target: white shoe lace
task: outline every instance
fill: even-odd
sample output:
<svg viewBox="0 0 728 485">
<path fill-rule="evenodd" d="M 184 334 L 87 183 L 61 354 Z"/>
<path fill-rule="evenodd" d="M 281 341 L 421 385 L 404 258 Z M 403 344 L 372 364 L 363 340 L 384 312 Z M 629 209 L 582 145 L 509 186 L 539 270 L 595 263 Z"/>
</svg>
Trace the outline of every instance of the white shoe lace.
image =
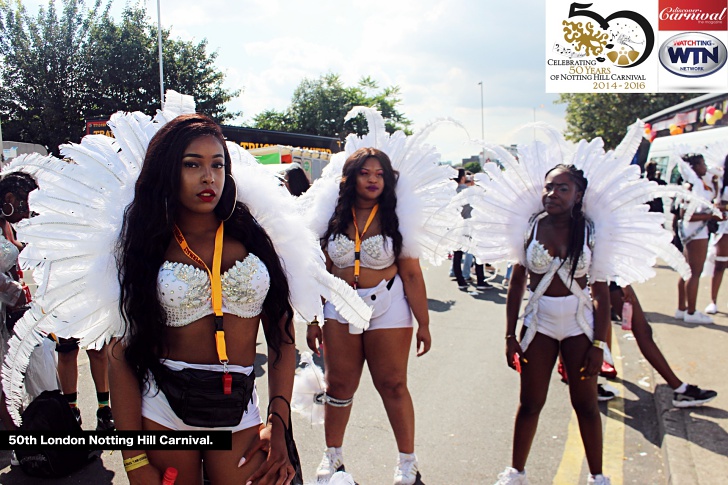
<svg viewBox="0 0 728 485">
<path fill-rule="evenodd" d="M 394 480 L 394 485 L 412 485 L 415 483 L 418 469 L 416 460 L 400 461 L 395 469 Z"/>
</svg>

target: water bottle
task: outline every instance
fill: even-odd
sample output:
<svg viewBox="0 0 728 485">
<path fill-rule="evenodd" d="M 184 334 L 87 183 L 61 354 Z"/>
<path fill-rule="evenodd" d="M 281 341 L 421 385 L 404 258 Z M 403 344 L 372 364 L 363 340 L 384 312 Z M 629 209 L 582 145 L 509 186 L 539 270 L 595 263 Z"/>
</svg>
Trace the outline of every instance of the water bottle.
<svg viewBox="0 0 728 485">
<path fill-rule="evenodd" d="M 165 470 L 164 476 L 162 481 L 162 485 L 174 485 L 175 482 L 178 474 L 177 468 L 169 467 Z"/>
<path fill-rule="evenodd" d="M 632 330 L 632 325 L 633 307 L 630 302 L 624 302 L 622 310 L 622 330 Z"/>
</svg>

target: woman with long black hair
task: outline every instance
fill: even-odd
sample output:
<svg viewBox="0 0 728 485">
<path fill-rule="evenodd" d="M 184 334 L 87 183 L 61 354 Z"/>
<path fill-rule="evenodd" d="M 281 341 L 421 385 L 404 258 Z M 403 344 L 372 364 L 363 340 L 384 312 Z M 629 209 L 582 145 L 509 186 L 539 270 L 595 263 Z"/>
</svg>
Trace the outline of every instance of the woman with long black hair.
<svg viewBox="0 0 728 485">
<path fill-rule="evenodd" d="M 414 448 L 414 409 L 407 385 L 407 366 L 413 331 L 412 313 L 418 323 L 416 338 L 419 357 L 429 351 L 431 343 L 425 284 L 418 259 L 402 257 L 402 236 L 396 211 L 397 201 L 395 190 L 398 176 L 387 154 L 375 148 L 360 148 L 348 157 L 343 167 L 338 199 L 323 239 L 328 267 L 331 273 L 353 286 L 364 300 L 373 302 L 373 312 L 368 329 L 363 332 L 353 326 L 328 303 L 323 310 L 326 321 L 322 331 L 317 325 L 309 325 L 307 339 L 310 348 L 318 353 L 318 343 L 323 342 L 326 367 L 327 396 L 325 418 L 326 451 L 317 472 L 319 480 L 327 480 L 338 470 L 343 469 L 342 446 L 354 396 L 359 384 L 364 364 L 368 364 L 374 383 L 384 403 L 400 454 L 394 480 L 395 485 L 412 485 L 420 478 Z"/>
<path fill-rule="evenodd" d="M 136 185 L 134 199 L 125 212 L 118 257 L 121 290 L 120 307 L 127 328 L 124 336 L 112 343 L 110 363 L 111 388 L 118 430 L 193 430 L 212 429 L 233 431 L 233 449 L 225 451 L 173 450 L 122 451 L 130 482 L 135 484 L 160 483 L 163 469 L 173 466 L 179 470 L 178 484 L 200 484 L 202 459 L 213 484 L 238 484 L 260 479 L 254 483 L 291 483 L 294 472 L 287 455 L 285 438 L 295 363 L 294 336 L 288 283 L 272 241 L 244 204 L 237 201 L 230 156 L 220 128 L 204 114 L 181 115 L 164 125 L 151 140 Z M 259 319 L 263 322 L 270 358 L 268 373 L 270 416 L 266 426 L 261 426 L 253 370 Z M 190 376 L 202 383 L 214 382 L 209 389 L 201 389 L 195 412 L 185 400 L 184 379 Z M 239 466 L 241 456 L 259 440 L 269 442 L 268 453 L 253 453 Z M 230 414 L 227 403 L 238 409 Z"/>
<path fill-rule="evenodd" d="M 602 474 L 602 429 L 597 397 L 597 377 L 602 364 L 609 321 L 609 296 L 607 283 L 588 280 L 592 259 L 593 226 L 582 214 L 582 201 L 588 184 L 583 172 L 572 165 L 559 165 L 547 172 L 542 196 L 543 210 L 534 215 L 526 243 L 526 262 L 514 265 L 507 298 L 506 360 L 509 366 L 520 371 L 521 383 L 520 405 L 516 417 L 512 463 L 499 477 L 498 484 L 526 484 L 525 466 L 536 431 L 540 412 L 545 403 L 553 367 L 560 354 L 567 374 L 572 405 L 578 419 L 590 473 L 589 483 L 608 484 L 609 480 Z M 516 333 L 516 326 L 527 281 L 530 293 L 529 303 L 525 310 L 520 342 Z"/>
</svg>

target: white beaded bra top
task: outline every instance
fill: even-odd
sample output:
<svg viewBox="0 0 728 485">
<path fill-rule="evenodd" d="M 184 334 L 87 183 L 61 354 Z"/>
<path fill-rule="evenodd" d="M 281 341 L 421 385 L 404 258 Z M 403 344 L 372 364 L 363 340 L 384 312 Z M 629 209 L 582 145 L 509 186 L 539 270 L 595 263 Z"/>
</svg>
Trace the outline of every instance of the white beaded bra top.
<svg viewBox="0 0 728 485">
<path fill-rule="evenodd" d="M 527 248 L 526 253 L 527 268 L 531 271 L 538 274 L 545 274 L 548 270 L 554 260 L 561 262 L 559 257 L 554 258 L 537 238 L 538 224 L 538 219 L 533 227 L 533 236 Z M 574 277 L 579 278 L 586 276 L 591 265 L 592 252 L 587 241 L 588 237 L 585 233 L 584 246 L 578 262 Z M 571 261 L 567 261 L 565 265 L 567 272 L 571 273 Z"/>
<path fill-rule="evenodd" d="M 392 238 L 388 236 L 376 235 L 362 240 L 361 245 L 360 263 L 362 267 L 377 270 L 384 269 L 394 264 L 395 260 Z M 355 256 L 355 242 L 342 233 L 329 238 L 327 245 L 327 252 L 334 264 L 341 269 L 354 266 Z"/>
<path fill-rule="evenodd" d="M 166 313 L 168 326 L 175 327 L 185 326 L 209 314 L 213 314 L 211 285 L 208 273 L 203 269 L 184 263 L 165 261 L 159 271 L 157 283 L 160 301 Z M 222 297 L 222 311 L 243 318 L 251 318 L 260 314 L 270 285 L 270 276 L 266 266 L 256 255 L 249 253 L 243 261 L 239 261 L 233 266 L 221 275 Z"/>
</svg>

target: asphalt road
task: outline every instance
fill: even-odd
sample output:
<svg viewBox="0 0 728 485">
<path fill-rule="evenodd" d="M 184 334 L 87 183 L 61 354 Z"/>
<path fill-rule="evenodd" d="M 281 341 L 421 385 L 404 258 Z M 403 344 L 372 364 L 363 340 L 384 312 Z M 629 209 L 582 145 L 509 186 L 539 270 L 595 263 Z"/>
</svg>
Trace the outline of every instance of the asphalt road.
<svg viewBox="0 0 728 485">
<path fill-rule="evenodd" d="M 513 421 L 518 399 L 518 375 L 506 366 L 503 354 L 503 339 L 505 324 L 505 291 L 496 278 L 494 288 L 481 294 L 460 292 L 447 275 L 448 267 L 424 268 L 429 297 L 433 348 L 425 357 L 416 358 L 413 347 L 410 361 L 409 386 L 416 409 L 416 449 L 424 482 L 428 485 L 490 484 L 510 461 Z M 655 411 L 649 381 L 650 371 L 629 334 L 616 330 L 614 350 L 621 378 L 612 383 L 624 397 L 601 405 L 605 430 L 605 473 L 612 476 L 612 484 L 666 484 L 666 478 Z M 554 371 L 550 392 L 527 467 L 532 485 L 561 484 L 585 484 L 587 473 L 583 451 L 569 402 L 567 389 Z M 391 483 L 398 451 L 382 404 L 365 369 L 347 432 L 344 453 L 347 469 L 361 485 L 386 485 Z M 100 459 L 69 478 L 52 481 L 60 485 L 83 484 L 115 485 L 127 484 L 120 453 L 105 451 Z M 313 477 L 324 447 L 323 427 L 311 425 L 294 414 L 295 433 L 307 480 Z M 79 398 L 86 430 L 95 427 L 95 394 L 84 352 L 79 356 L 80 384 Z M 47 480 L 31 479 L 9 465 L 9 452 L 0 451 L 0 485 L 48 484 Z M 259 355 L 256 365 L 261 403 L 267 400 L 265 355 Z M 297 330 L 298 349 L 305 351 L 305 328 L 301 325 Z M 261 331 L 261 348 L 265 348 Z"/>
</svg>

